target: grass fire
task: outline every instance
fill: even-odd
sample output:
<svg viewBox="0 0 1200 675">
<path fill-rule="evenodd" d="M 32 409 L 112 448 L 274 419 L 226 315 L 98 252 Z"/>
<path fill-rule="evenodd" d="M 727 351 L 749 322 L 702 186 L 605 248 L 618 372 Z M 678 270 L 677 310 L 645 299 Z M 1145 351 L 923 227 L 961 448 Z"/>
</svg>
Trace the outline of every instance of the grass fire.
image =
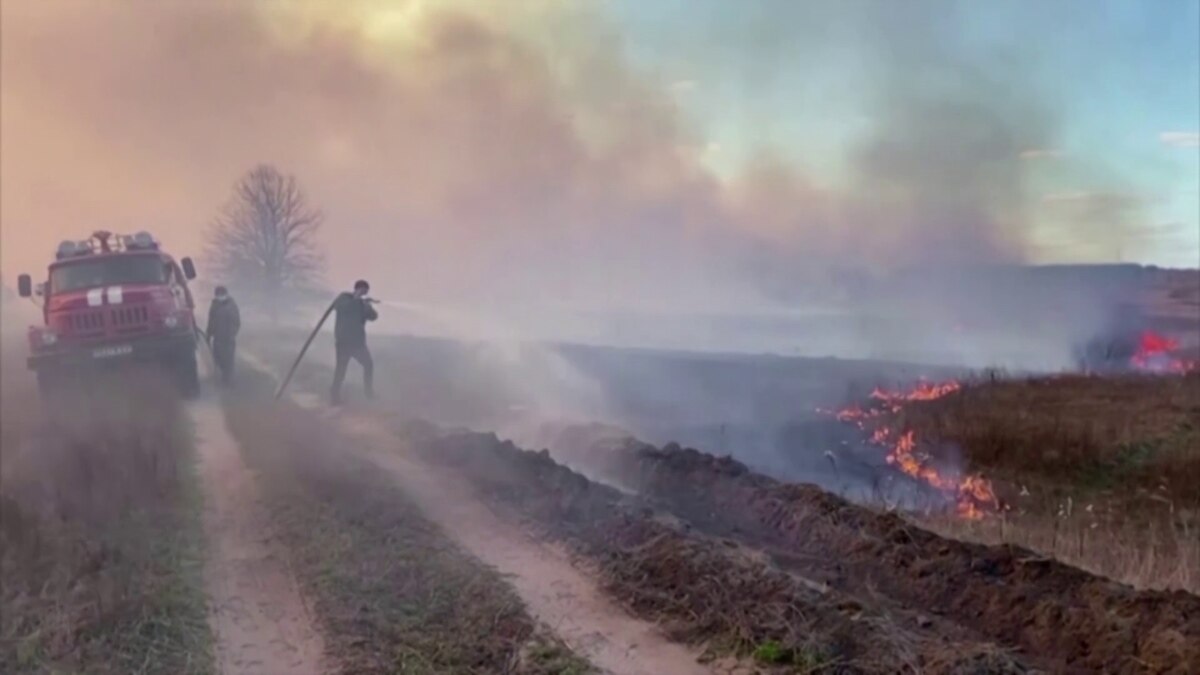
<svg viewBox="0 0 1200 675">
<path fill-rule="evenodd" d="M 937 457 L 919 448 L 915 430 L 895 428 L 889 421 L 904 409 L 907 403 L 917 401 L 933 401 L 961 390 L 961 384 L 955 380 L 937 383 L 922 381 L 909 390 L 898 391 L 875 388 L 866 407 L 855 404 L 830 413 L 839 421 L 852 424 L 866 433 L 870 444 L 882 448 L 886 453 L 886 462 L 907 476 L 915 479 L 945 495 L 960 516 L 970 519 L 978 519 L 1001 508 L 989 481 L 980 475 L 958 476 L 955 469 L 938 469 Z"/>
<path fill-rule="evenodd" d="M 1136 351 L 1130 360 L 1130 365 L 1137 370 L 1143 372 L 1184 374 L 1200 369 L 1200 361 L 1175 357 L 1180 345 L 1179 341 L 1159 334 L 1152 331 L 1145 331 L 1140 336 Z"/>
<path fill-rule="evenodd" d="M 1124 3 L 1116 13 L 1087 0 L 767 0 L 753 3 L 520 0 L 0 1 L 0 673 L 16 675 L 1159 675 L 1200 674 L 1200 138 L 1198 2 Z"/>
</svg>

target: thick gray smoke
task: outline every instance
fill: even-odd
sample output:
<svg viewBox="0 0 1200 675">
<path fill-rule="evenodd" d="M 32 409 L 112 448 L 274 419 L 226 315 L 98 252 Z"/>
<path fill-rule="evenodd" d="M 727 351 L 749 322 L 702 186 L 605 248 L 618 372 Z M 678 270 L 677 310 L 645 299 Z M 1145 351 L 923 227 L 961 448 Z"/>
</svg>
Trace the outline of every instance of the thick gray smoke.
<svg viewBox="0 0 1200 675">
<path fill-rule="evenodd" d="M 386 17 L 375 3 L 63 2 L 3 3 L 3 222 L 5 269 L 38 268 L 55 240 L 95 226 L 152 228 L 180 252 L 199 251 L 203 232 L 238 174 L 264 160 L 296 174 L 325 215 L 332 281 L 367 275 L 382 296 L 490 314 L 489 322 L 526 336 L 699 347 L 864 355 L 892 350 L 904 333 L 880 328 L 878 310 L 941 319 L 939 288 L 922 287 L 919 295 L 873 293 L 877 279 L 901 270 L 936 270 L 950 288 L 975 265 L 1024 261 L 1032 230 L 1028 149 L 1054 147 L 1059 121 L 1054 102 L 1033 84 L 1034 57 L 970 49 L 953 4 L 925 2 L 782 2 L 757 5 L 731 25 L 715 25 L 706 40 L 727 53 L 746 97 L 764 96 L 773 78 L 828 80 L 830 60 L 850 65 L 846 87 L 865 103 L 850 142 L 825 162 L 764 143 L 759 158 L 725 176 L 701 160 L 705 131 L 689 120 L 665 83 L 629 64 L 626 47 L 598 8 L 565 3 L 393 3 Z M 822 107 L 822 88 L 811 87 L 803 110 L 778 109 L 771 116 L 815 122 L 844 111 Z M 734 313 L 764 316 L 763 335 L 742 330 Z M 1002 304 L 982 284 L 966 305 Z M 832 322 L 794 320 L 797 309 L 835 316 Z M 1128 210 L 1128 205 L 1091 200 L 1092 208 Z"/>
</svg>

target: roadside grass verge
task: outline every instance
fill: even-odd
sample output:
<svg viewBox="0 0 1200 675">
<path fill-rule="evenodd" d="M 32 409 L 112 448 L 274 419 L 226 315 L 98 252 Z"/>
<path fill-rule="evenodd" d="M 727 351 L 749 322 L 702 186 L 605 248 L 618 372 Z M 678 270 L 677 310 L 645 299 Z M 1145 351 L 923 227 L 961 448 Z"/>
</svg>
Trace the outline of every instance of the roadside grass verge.
<svg viewBox="0 0 1200 675">
<path fill-rule="evenodd" d="M 329 651 L 342 673 L 518 673 L 536 675 L 589 673 L 592 669 L 530 618 L 516 595 L 501 577 L 455 546 L 386 478 L 345 448 L 347 441 L 317 416 L 291 404 L 271 402 L 274 382 L 267 376 L 243 366 L 236 387 L 224 396 L 226 418 L 258 480 L 277 528 L 290 553 L 292 566 L 323 628 Z"/>
<path fill-rule="evenodd" d="M 44 409 L 31 380 L 14 358 L 6 358 L 0 382 L 0 418 L 3 465 L 0 491 L 0 673 L 212 673 L 213 663 L 201 574 L 203 547 L 198 486 L 193 468 L 191 429 L 183 407 L 168 384 L 147 373 L 126 373 L 59 396 L 51 410 Z"/>
<path fill-rule="evenodd" d="M 990 543 L 1014 543 L 1139 588 L 1178 588 L 1200 594 L 1200 433 L 1200 372 L 1183 377 L 1124 376 L 1120 377 L 1070 376 L 968 383 L 961 391 L 933 401 L 915 402 L 905 407 L 894 423 L 913 431 L 931 446 L 952 445 L 960 448 L 969 466 L 993 479 L 1010 510 L 979 523 L 940 517 L 919 519 L 940 533 Z"/>
</svg>

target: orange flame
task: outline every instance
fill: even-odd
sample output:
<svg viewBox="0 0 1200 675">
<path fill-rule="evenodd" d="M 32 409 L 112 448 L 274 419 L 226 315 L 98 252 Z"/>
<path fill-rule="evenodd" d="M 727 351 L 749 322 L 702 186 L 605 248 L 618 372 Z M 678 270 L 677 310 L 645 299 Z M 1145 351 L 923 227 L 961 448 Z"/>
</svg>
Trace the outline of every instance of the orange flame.
<svg viewBox="0 0 1200 675">
<path fill-rule="evenodd" d="M 949 381 L 942 383 L 931 383 L 922 380 L 915 388 L 907 392 L 896 392 L 883 390 L 876 387 L 871 394 L 871 398 L 882 401 L 886 404 L 894 406 L 913 401 L 929 401 L 944 397 L 961 389 L 961 385 L 956 381 Z"/>
<path fill-rule="evenodd" d="M 913 430 L 906 430 L 898 433 L 885 424 L 873 428 L 868 440 L 872 444 L 888 448 L 886 462 L 908 476 L 923 482 L 954 499 L 956 503 L 956 512 L 962 517 L 970 519 L 982 519 L 987 512 L 998 509 L 999 504 L 990 482 L 978 474 L 957 478 L 944 475 L 933 466 L 931 457 L 918 451 L 918 444 Z M 897 413 L 909 402 L 935 400 L 962 389 L 958 382 L 930 383 L 922 381 L 912 390 L 905 392 L 890 391 L 878 388 L 873 390 L 870 397 L 877 404 L 867 409 L 854 405 L 831 413 L 840 421 L 854 424 L 859 428 L 865 430 L 869 421 L 887 414 Z M 820 411 L 829 415 L 831 411 Z"/>
<path fill-rule="evenodd" d="M 1200 362 L 1176 358 L 1171 354 L 1180 347 L 1178 341 L 1151 331 L 1144 331 L 1140 338 L 1137 351 L 1131 358 L 1131 365 L 1138 370 L 1151 372 L 1185 374 L 1194 370 L 1200 369 Z"/>
</svg>

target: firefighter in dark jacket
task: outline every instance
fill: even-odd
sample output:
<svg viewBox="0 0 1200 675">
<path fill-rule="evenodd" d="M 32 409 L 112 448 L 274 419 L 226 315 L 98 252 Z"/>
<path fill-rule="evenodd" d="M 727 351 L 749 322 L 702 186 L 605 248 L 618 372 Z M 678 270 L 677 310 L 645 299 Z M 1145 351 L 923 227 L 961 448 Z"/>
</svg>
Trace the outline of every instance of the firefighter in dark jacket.
<svg viewBox="0 0 1200 675">
<path fill-rule="evenodd" d="M 349 360 L 353 359 L 359 362 L 363 369 L 365 390 L 368 398 L 374 398 L 373 379 L 373 361 L 366 343 L 366 323 L 377 319 L 379 315 L 371 305 L 375 302 L 366 297 L 370 285 L 362 279 L 355 283 L 353 292 L 343 292 L 335 299 L 334 308 L 336 313 L 335 330 L 335 342 L 336 360 L 334 377 L 330 394 L 332 403 L 336 405 L 341 402 L 341 390 Z"/>
<path fill-rule="evenodd" d="M 233 373 L 236 345 L 236 336 L 240 329 L 240 313 L 237 305 L 224 286 L 217 285 L 209 312 L 206 333 L 207 340 L 222 381 L 228 383 Z"/>
</svg>

